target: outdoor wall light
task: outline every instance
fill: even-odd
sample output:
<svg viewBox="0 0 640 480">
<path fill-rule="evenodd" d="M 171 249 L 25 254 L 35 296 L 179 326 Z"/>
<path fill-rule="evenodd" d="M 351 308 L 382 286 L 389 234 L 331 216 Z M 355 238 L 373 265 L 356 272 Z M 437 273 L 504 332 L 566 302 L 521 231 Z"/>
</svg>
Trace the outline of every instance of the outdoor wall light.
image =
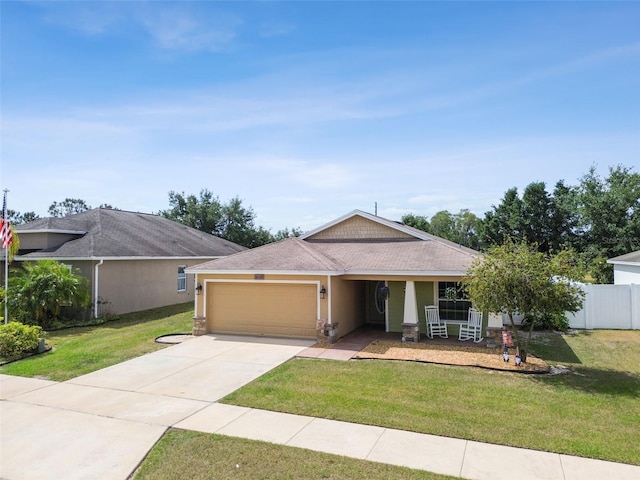
<svg viewBox="0 0 640 480">
<path fill-rule="evenodd" d="M 203 288 L 201 284 L 199 282 L 195 288 L 196 295 L 200 295 L 201 293 Z"/>
<path fill-rule="evenodd" d="M 327 291 L 325 287 L 323 286 L 321 286 L 321 288 L 319 292 L 320 294 L 320 298 L 323 299 L 324 299 Z"/>
</svg>

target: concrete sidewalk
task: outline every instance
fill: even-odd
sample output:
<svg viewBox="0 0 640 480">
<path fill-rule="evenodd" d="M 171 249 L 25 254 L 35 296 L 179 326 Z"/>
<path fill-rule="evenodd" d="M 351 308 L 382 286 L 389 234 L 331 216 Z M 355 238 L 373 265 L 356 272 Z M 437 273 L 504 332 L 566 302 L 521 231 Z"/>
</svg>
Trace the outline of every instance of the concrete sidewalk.
<svg viewBox="0 0 640 480">
<path fill-rule="evenodd" d="M 619 480 L 637 480 L 640 476 L 640 467 L 604 461 L 437 436 L 304 416 L 294 415 L 215 403 L 173 426 L 178 428 L 265 441 L 295 447 L 406 467 L 475 480 L 600 480 L 607 477 Z"/>
<path fill-rule="evenodd" d="M 306 349 L 311 343 L 261 338 L 205 336 L 61 383 L 0 374 L 0 477 L 9 480 L 48 479 L 52 478 L 122 480 L 127 478 L 168 427 L 172 427 L 259 440 L 478 480 L 496 480 L 517 478 L 521 480 L 598 480 L 606 476 L 620 480 L 640 479 L 640 467 L 549 453 L 323 419 L 220 404 L 219 399 L 292 357 L 311 350 L 327 353 L 326 349 Z M 345 343 L 338 357 L 349 356 L 358 346 Z"/>
</svg>

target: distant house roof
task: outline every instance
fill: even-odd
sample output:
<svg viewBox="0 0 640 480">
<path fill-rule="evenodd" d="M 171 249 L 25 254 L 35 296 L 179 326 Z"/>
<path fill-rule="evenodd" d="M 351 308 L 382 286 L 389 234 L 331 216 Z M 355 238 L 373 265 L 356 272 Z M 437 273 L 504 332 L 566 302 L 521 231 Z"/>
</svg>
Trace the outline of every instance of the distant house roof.
<svg viewBox="0 0 640 480">
<path fill-rule="evenodd" d="M 51 217 L 16 226 L 17 234 L 25 237 L 40 234 L 48 235 L 52 238 L 59 238 L 61 242 L 18 256 L 19 260 L 41 259 L 84 258 L 154 258 L 222 257 L 246 250 L 245 247 L 156 215 L 111 209 L 100 208 L 65 217 Z"/>
<path fill-rule="evenodd" d="M 308 273 L 340 275 L 344 274 L 363 275 L 382 274 L 391 275 L 446 276 L 463 276 L 471 264 L 481 253 L 397 222 L 356 210 L 348 214 L 296 238 L 287 239 L 192 267 L 188 271 L 195 273 Z"/>
<path fill-rule="evenodd" d="M 615 264 L 640 265 L 640 250 L 632 252 L 626 254 L 609 259 L 606 263 Z"/>
</svg>

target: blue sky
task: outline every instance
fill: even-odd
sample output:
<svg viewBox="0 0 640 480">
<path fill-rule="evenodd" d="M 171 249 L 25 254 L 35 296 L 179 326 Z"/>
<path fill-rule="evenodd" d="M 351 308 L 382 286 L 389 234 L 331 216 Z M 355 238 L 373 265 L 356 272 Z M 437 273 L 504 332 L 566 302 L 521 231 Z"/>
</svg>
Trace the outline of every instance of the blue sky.
<svg viewBox="0 0 640 480">
<path fill-rule="evenodd" d="M 1 11 L 1 188 L 9 188 L 9 208 L 45 215 L 49 205 L 66 197 L 81 198 L 96 207 L 104 202 L 125 210 L 156 212 L 167 207 L 169 190 L 196 194 L 205 187 L 225 201 L 237 196 L 256 211 L 256 223 L 274 231 L 287 227 L 310 229 L 358 208 L 373 213 L 375 201 L 380 215 L 397 221 L 405 213 L 430 216 L 440 210 L 456 211 L 466 207 L 481 217 L 513 186 L 520 190 L 533 181 L 546 181 L 549 191 L 560 178 L 574 186 L 593 164 L 603 176 L 611 165 L 640 167 L 640 2 L 156 2 L 75 2 L 1 1 Z"/>
</svg>

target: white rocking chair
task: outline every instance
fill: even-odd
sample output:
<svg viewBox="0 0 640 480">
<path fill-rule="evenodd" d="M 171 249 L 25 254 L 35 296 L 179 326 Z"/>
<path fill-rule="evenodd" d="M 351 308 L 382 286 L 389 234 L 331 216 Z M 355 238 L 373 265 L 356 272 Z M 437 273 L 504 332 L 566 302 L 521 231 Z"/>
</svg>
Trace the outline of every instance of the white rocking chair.
<svg viewBox="0 0 640 480">
<path fill-rule="evenodd" d="M 483 313 L 470 307 L 469 311 L 467 324 L 460 325 L 459 336 L 459 340 L 464 341 L 472 339 L 474 343 L 478 343 L 484 339 L 481 335 Z"/>
<path fill-rule="evenodd" d="M 434 305 L 425 306 L 425 312 L 427 331 L 427 336 L 432 339 L 437 335 L 443 338 L 448 338 L 447 324 L 446 321 L 440 319 L 439 312 L 439 307 Z"/>
</svg>

